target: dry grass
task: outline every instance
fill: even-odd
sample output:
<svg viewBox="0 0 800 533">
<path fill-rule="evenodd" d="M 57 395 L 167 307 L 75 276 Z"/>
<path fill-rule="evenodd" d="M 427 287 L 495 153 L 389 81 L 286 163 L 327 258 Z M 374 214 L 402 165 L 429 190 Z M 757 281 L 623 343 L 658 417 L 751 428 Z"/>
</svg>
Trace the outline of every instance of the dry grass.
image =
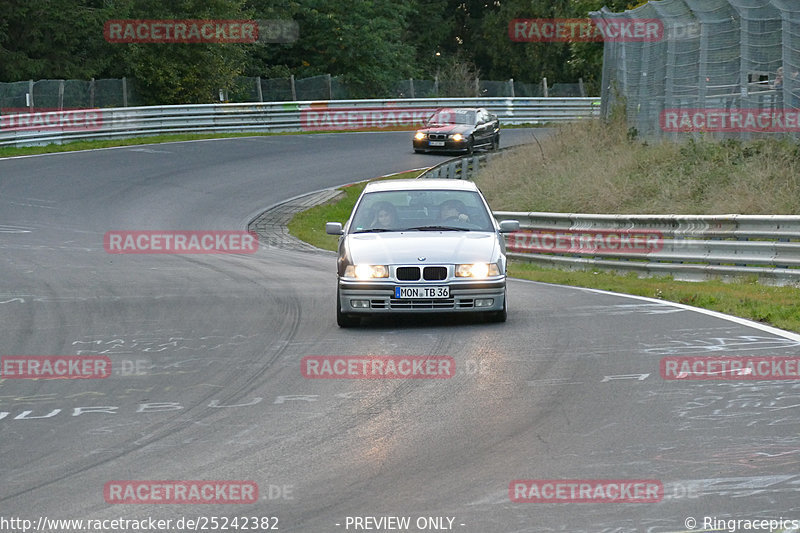
<svg viewBox="0 0 800 533">
<path fill-rule="evenodd" d="M 790 140 L 730 141 L 691 141 L 681 144 L 667 142 L 649 145 L 639 140 L 632 140 L 623 121 L 616 120 L 607 125 L 599 121 L 586 121 L 563 126 L 552 136 L 539 140 L 541 147 L 535 143 L 515 149 L 493 160 L 476 180 L 494 210 L 597 213 L 688 214 L 800 214 L 800 148 Z"/>
</svg>

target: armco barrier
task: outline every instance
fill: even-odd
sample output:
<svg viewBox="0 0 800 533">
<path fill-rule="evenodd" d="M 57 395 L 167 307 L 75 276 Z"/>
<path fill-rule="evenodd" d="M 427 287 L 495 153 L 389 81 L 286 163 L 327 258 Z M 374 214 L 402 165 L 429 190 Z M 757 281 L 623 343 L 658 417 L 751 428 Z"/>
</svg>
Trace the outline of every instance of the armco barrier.
<svg viewBox="0 0 800 533">
<path fill-rule="evenodd" d="M 64 125 L 61 114 L 71 110 L 32 113 L 11 119 L 9 115 L 0 116 L 0 145 L 25 146 L 67 142 L 77 140 L 106 139 L 176 133 L 270 132 L 314 130 L 413 129 L 437 107 L 484 107 L 496 114 L 504 125 L 539 124 L 599 116 L 600 102 L 598 98 L 442 98 L 438 99 L 349 100 L 232 104 L 218 104 L 109 108 L 91 110 L 99 115 L 90 125 L 83 122 Z M 319 120 L 309 121 L 312 114 Z"/>
<path fill-rule="evenodd" d="M 522 261 L 568 269 L 596 268 L 653 275 L 670 275 L 676 279 L 693 281 L 754 275 L 763 281 L 778 284 L 800 284 L 800 215 L 648 215 L 580 214 L 498 211 L 493 213 L 497 220 L 510 219 L 520 220 L 521 230 L 506 236 L 508 256 Z M 419 178 L 472 179 L 483 164 L 498 153 L 491 153 L 452 159 L 425 171 Z"/>
<path fill-rule="evenodd" d="M 515 219 L 520 221 L 520 231 L 506 236 L 509 257 L 543 265 L 582 269 L 594 267 L 656 275 L 671 275 L 676 279 L 693 281 L 754 275 L 761 280 L 779 284 L 800 283 L 800 216 L 714 215 L 605 215 L 546 213 L 527 213 L 499 211 L 494 213 L 497 219 Z"/>
</svg>

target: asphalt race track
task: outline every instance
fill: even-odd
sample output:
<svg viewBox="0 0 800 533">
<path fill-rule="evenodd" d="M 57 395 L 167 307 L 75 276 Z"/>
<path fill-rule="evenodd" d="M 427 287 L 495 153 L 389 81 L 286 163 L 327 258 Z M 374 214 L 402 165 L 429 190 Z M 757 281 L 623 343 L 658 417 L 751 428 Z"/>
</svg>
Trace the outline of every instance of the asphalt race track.
<svg viewBox="0 0 800 533">
<path fill-rule="evenodd" d="M 503 325 L 446 318 L 371 321 L 362 328 L 342 330 L 334 323 L 335 255 L 262 247 L 253 255 L 106 254 L 102 237 L 110 230 L 241 230 L 266 207 L 305 192 L 441 162 L 442 156 L 413 154 L 408 132 L 259 137 L 165 144 L 0 160 L 0 355 L 101 355 L 112 360 L 112 374 L 104 379 L 0 380 L 0 531 L 23 531 L 18 520 L 91 519 L 171 519 L 170 531 L 186 531 L 186 519 L 205 521 L 197 530 L 222 531 L 221 519 L 275 517 L 265 524 L 284 532 L 404 531 L 513 532 L 670 532 L 711 529 L 704 520 L 800 519 L 800 380 L 664 380 L 659 373 L 659 360 L 669 356 L 800 356 L 800 337 L 659 302 L 566 287 L 511 280 L 509 321 Z M 300 372 L 300 360 L 307 355 L 377 355 L 452 356 L 457 374 L 449 379 L 305 379 Z M 658 480 L 664 495 L 655 503 L 517 503 L 510 500 L 509 483 L 516 480 Z M 104 486 L 128 480 L 247 480 L 259 486 L 257 503 L 107 503 Z M 529 130 L 505 130 L 503 145 L 530 141 Z M 403 530 L 380 517 L 408 517 L 411 525 Z M 263 527 L 242 521 L 227 530 L 269 531 Z M 85 531 L 89 529 L 50 527 L 54 531 Z"/>
</svg>

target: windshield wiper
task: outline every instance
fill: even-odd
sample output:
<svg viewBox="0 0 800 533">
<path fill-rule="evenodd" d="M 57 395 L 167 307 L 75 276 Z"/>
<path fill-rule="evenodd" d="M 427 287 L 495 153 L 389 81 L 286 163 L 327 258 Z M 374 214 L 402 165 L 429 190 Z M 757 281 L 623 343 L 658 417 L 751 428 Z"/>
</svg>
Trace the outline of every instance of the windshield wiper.
<svg viewBox="0 0 800 533">
<path fill-rule="evenodd" d="M 372 228 L 370 229 L 366 229 L 353 231 L 352 233 L 361 233 L 380 232 L 386 232 L 399 231 L 397 230 L 382 228 Z"/>
<path fill-rule="evenodd" d="M 403 231 L 471 231 L 467 228 L 457 227 L 437 225 L 431 226 L 422 226 L 406 228 L 407 229 Z"/>
</svg>

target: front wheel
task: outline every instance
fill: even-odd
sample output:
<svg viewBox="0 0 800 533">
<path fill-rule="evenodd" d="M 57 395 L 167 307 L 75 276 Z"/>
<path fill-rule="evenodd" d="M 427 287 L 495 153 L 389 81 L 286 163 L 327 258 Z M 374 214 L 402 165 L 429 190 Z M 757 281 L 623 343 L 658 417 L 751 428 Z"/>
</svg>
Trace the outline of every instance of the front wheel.
<svg viewBox="0 0 800 533">
<path fill-rule="evenodd" d="M 474 137 L 470 136 L 467 147 L 467 154 L 471 156 L 474 152 Z"/>
<path fill-rule="evenodd" d="M 495 136 L 494 136 L 492 141 L 491 148 L 492 151 L 496 151 L 499 149 L 500 143 L 500 138 L 499 134 Z"/>
<path fill-rule="evenodd" d="M 337 287 L 336 308 L 336 313 L 337 323 L 339 327 L 344 328 L 354 327 L 360 325 L 360 318 L 354 316 L 349 314 L 343 313 L 341 309 L 341 302 L 339 290 Z"/>
</svg>

